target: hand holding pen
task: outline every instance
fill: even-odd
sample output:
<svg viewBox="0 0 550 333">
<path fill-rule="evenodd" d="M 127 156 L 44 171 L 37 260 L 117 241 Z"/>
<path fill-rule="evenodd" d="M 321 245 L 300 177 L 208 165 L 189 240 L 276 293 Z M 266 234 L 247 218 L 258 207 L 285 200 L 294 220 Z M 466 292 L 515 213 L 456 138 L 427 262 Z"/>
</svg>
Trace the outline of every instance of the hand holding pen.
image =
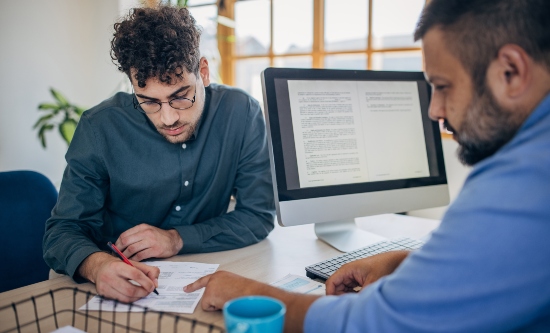
<svg viewBox="0 0 550 333">
<path fill-rule="evenodd" d="M 118 248 L 113 244 L 112 244 L 109 240 L 108 245 L 112 250 L 113 252 L 117 254 L 117 256 L 127 264 L 133 267 L 135 267 L 134 266 Z M 155 294 L 159 295 L 159 294 L 155 287 L 154 292 Z"/>
</svg>

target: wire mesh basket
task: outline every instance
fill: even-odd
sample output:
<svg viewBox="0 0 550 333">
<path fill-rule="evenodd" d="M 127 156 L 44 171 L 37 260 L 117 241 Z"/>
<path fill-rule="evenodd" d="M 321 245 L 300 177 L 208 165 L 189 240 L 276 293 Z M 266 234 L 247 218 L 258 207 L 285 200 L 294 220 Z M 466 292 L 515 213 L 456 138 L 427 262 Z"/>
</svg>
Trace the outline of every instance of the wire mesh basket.
<svg viewBox="0 0 550 333">
<path fill-rule="evenodd" d="M 225 333 L 223 328 L 210 324 L 169 313 L 156 311 L 136 305 L 131 305 L 131 312 L 101 311 L 101 302 L 99 311 L 79 310 L 81 306 L 88 303 L 95 294 L 74 288 L 65 287 L 50 291 L 0 308 L 0 333 L 15 332 L 19 333 L 34 332 L 44 333 L 51 332 L 66 326 L 71 326 L 79 330 L 90 333 L 95 332 L 99 333 L 116 332 L 134 332 L 151 333 L 156 332 L 193 333 Z"/>
</svg>

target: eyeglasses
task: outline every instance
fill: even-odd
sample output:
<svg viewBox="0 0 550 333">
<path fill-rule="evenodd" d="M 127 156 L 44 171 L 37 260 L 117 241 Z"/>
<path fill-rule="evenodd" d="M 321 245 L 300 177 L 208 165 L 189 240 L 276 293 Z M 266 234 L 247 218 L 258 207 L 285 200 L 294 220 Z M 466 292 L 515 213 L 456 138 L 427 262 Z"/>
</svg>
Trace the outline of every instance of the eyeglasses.
<svg viewBox="0 0 550 333">
<path fill-rule="evenodd" d="M 134 108 L 143 113 L 148 114 L 152 114 L 156 113 L 161 110 L 163 103 L 167 103 L 173 108 L 179 110 L 183 110 L 191 108 L 194 104 L 196 95 L 196 84 L 195 87 L 195 92 L 192 99 L 184 97 L 177 97 L 167 102 L 153 101 L 147 101 L 136 104 L 137 98 L 134 91 Z"/>
</svg>

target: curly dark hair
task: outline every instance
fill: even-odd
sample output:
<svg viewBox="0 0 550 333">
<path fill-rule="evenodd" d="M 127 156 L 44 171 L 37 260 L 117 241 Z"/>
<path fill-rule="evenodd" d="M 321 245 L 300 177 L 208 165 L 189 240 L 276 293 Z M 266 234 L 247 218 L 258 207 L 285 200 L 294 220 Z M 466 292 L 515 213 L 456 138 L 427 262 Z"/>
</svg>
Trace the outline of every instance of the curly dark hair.
<svg viewBox="0 0 550 333">
<path fill-rule="evenodd" d="M 143 88 L 147 79 L 155 77 L 162 82 L 171 84 L 174 76 L 182 80 L 184 72 L 198 74 L 200 57 L 199 46 L 201 31 L 187 9 L 167 6 L 161 6 L 156 8 L 135 8 L 130 11 L 129 15 L 120 22 L 114 24 L 115 31 L 111 43 L 111 58 L 120 71 L 125 73 L 131 78 L 131 68 L 135 71 L 133 77 L 137 82 L 139 87 Z"/>
</svg>

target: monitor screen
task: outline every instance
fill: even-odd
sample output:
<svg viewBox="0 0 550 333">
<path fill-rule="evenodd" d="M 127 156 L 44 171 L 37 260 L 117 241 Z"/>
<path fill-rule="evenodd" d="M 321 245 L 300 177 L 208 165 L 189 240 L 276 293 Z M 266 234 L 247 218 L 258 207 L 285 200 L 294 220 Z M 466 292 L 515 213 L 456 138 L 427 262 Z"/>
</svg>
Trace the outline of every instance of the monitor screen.
<svg viewBox="0 0 550 333">
<path fill-rule="evenodd" d="M 431 90 L 422 72 L 394 72 L 310 69 L 268 68 L 262 74 L 265 113 L 269 139 L 274 188 L 279 223 L 284 226 L 309 223 L 321 223 L 374 214 L 391 213 L 445 205 L 449 201 L 446 175 L 438 123 L 429 119 L 428 112 Z"/>
</svg>

